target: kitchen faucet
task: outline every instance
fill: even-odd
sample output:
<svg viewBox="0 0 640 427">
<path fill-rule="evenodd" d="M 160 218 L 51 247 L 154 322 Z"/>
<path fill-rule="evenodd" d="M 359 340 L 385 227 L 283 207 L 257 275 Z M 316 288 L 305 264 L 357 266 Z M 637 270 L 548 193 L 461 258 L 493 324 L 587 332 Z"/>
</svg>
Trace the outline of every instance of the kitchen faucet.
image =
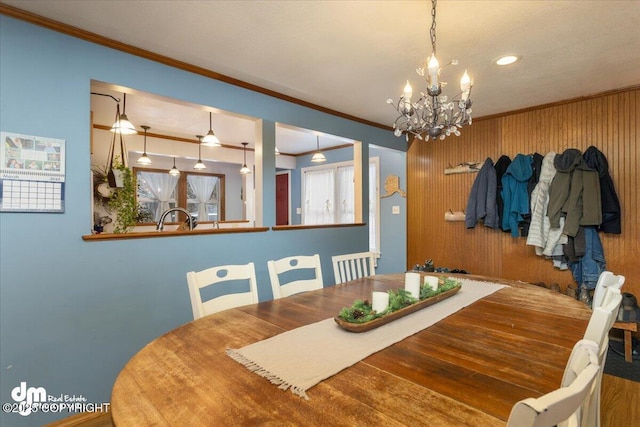
<svg viewBox="0 0 640 427">
<path fill-rule="evenodd" d="M 164 221 L 167 215 L 172 212 L 177 211 L 184 213 L 187 217 L 187 220 L 189 224 L 189 230 L 193 230 L 195 220 L 186 209 L 179 207 L 175 207 L 167 210 L 163 212 L 158 223 L 157 222 L 156 230 L 163 231 Z"/>
</svg>

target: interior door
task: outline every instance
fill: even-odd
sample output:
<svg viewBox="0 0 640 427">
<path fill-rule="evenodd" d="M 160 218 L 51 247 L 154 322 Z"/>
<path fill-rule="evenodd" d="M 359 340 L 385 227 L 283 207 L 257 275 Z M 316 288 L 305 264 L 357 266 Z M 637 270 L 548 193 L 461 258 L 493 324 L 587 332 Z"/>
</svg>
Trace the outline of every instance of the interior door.
<svg viewBox="0 0 640 427">
<path fill-rule="evenodd" d="M 289 173 L 276 174 L 276 225 L 289 225 Z"/>
</svg>

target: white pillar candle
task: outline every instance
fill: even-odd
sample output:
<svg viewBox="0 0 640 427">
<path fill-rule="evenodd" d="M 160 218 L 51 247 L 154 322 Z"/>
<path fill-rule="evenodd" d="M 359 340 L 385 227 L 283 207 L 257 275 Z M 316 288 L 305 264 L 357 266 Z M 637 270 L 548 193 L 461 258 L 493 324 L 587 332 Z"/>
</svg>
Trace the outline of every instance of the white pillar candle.
<svg viewBox="0 0 640 427">
<path fill-rule="evenodd" d="M 439 280 L 437 277 L 428 275 L 424 277 L 424 283 L 425 285 L 429 285 L 434 291 L 438 289 L 438 284 Z"/>
<path fill-rule="evenodd" d="M 380 313 L 384 312 L 387 308 L 389 304 L 389 294 L 386 292 L 372 292 L 372 308 L 375 312 Z"/>
<path fill-rule="evenodd" d="M 409 292 L 414 298 L 419 299 L 420 297 L 420 273 L 408 272 L 405 275 L 405 290 Z"/>
</svg>

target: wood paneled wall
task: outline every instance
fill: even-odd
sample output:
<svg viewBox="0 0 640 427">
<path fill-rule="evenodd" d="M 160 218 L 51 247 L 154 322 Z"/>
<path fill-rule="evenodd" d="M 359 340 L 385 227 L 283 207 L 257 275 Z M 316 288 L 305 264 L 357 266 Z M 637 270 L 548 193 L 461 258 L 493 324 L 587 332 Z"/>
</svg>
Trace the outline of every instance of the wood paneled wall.
<svg viewBox="0 0 640 427">
<path fill-rule="evenodd" d="M 611 175 L 621 204 L 622 214 L 622 235 L 600 234 L 609 271 L 627 276 L 623 290 L 640 297 L 640 171 L 640 150 L 638 146 L 640 134 L 640 88 L 633 88 L 628 90 L 544 107 L 477 121 L 463 129 L 460 137 L 453 136 L 441 141 L 413 141 L 407 154 L 408 255 L 407 268 L 432 258 L 436 266 L 465 269 L 471 273 L 533 282 L 558 283 L 562 289 L 574 282 L 570 271 L 560 271 L 552 266 L 551 261 L 536 256 L 533 247 L 526 245 L 526 238 L 512 238 L 509 233 L 487 228 L 480 224 L 474 229 L 466 229 L 464 222 L 444 222 L 444 214 L 447 210 L 460 211 L 465 209 L 470 190 L 477 173 L 444 175 L 444 168 L 468 161 L 484 161 L 488 156 L 495 162 L 503 153 L 513 159 L 517 153 L 527 154 L 537 152 L 543 155 L 551 151 L 561 153 L 568 148 L 576 148 L 583 151 L 591 145 L 598 147 L 608 159 Z"/>
</svg>

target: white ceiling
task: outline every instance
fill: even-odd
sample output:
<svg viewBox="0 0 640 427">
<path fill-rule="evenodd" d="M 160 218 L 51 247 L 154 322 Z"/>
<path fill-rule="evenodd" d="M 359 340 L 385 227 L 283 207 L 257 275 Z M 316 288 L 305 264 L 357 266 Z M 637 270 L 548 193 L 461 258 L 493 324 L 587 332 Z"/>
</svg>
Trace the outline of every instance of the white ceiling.
<svg viewBox="0 0 640 427">
<path fill-rule="evenodd" d="M 0 0 L 6 4 L 128 44 L 191 64 L 343 113 L 385 125 L 392 125 L 396 111 L 385 100 L 400 97 L 406 79 L 410 80 L 416 94 L 424 86 L 415 72 L 431 51 L 429 39 L 430 1 L 278 1 L 202 1 Z M 437 51 L 441 64 L 455 58 L 460 64 L 443 69 L 442 79 L 454 85 L 466 68 L 474 81 L 472 95 L 475 118 L 640 84 L 640 0 L 585 1 L 541 1 L 525 0 L 481 1 L 439 0 L 437 8 Z M 127 96 L 127 115 L 138 125 L 145 121 L 153 128 L 153 109 L 138 113 L 135 100 Z M 227 135 L 222 121 L 218 125 L 214 117 L 214 128 L 224 143 L 239 144 L 249 135 Z M 520 55 L 522 60 L 513 65 L 500 68 L 491 62 L 504 54 Z M 203 108 L 193 120 L 197 125 L 197 133 L 208 131 L 208 110 Z M 316 136 L 309 132 L 308 138 L 314 145 Z"/>
</svg>

